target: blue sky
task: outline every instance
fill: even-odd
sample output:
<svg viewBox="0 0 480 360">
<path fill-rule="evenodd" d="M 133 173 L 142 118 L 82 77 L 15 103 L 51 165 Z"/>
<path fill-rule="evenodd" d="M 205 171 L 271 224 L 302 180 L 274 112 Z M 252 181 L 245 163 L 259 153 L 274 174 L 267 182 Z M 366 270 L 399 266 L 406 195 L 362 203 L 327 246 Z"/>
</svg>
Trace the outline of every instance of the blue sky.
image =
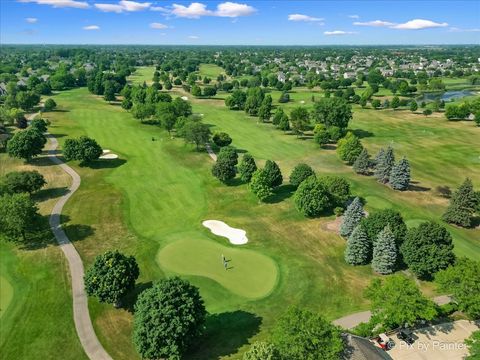
<svg viewBox="0 0 480 360">
<path fill-rule="evenodd" d="M 219 1 L 166 1 L 58 0 L 0 0 L 0 43 L 91 44 L 202 44 L 263 45 L 386 44 L 480 44 L 480 1 L 475 0 L 469 1 L 408 1 L 298 1 L 249 1 L 245 0 Z"/>
</svg>

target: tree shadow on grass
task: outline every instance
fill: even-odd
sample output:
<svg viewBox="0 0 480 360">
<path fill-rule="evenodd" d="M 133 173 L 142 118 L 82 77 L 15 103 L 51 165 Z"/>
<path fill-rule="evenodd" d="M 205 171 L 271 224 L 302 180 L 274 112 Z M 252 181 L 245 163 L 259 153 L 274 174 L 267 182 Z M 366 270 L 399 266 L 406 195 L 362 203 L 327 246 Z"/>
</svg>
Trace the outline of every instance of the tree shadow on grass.
<svg viewBox="0 0 480 360">
<path fill-rule="evenodd" d="M 427 187 L 420 186 L 418 181 L 411 181 L 409 186 L 407 190 L 414 191 L 422 192 L 431 190 L 431 188 Z"/>
<path fill-rule="evenodd" d="M 50 158 L 47 156 L 47 152 L 44 153 L 45 156 L 43 156 L 37 157 L 32 159 L 29 163 L 34 166 L 38 166 L 42 167 L 47 166 L 52 166 L 56 165 L 56 164 L 52 162 Z"/>
<path fill-rule="evenodd" d="M 274 203 L 278 203 L 287 199 L 291 197 L 294 193 L 296 189 L 293 185 L 287 184 L 279 186 L 276 190 L 275 188 L 274 193 L 273 195 L 268 197 L 265 201 L 265 203 L 273 204 Z"/>
<path fill-rule="evenodd" d="M 33 195 L 33 199 L 36 201 L 40 202 L 55 198 L 57 198 L 66 195 L 69 191 L 68 187 L 56 187 L 58 188 L 54 188 L 44 189 L 39 191 L 35 194 Z"/>
<path fill-rule="evenodd" d="M 225 186 L 226 185 L 230 187 L 234 187 L 239 186 L 244 184 L 244 183 L 239 177 L 235 177 L 235 178 L 229 180 L 225 182 Z"/>
<path fill-rule="evenodd" d="M 63 229 L 71 242 L 75 242 L 83 240 L 90 236 L 91 236 L 95 233 L 95 229 L 92 227 L 88 225 L 82 224 L 67 224 L 62 226 Z"/>
<path fill-rule="evenodd" d="M 375 134 L 371 132 L 366 130 L 360 129 L 355 129 L 352 131 L 354 135 L 361 139 L 364 138 L 373 137 L 374 135 Z"/>
<path fill-rule="evenodd" d="M 134 306 L 137 300 L 139 295 L 144 291 L 153 286 L 153 282 L 151 281 L 147 281 L 149 282 L 142 283 L 138 283 L 136 284 L 134 289 L 125 296 L 122 300 L 122 305 L 121 307 L 127 311 L 133 314 L 134 312 Z"/>
<path fill-rule="evenodd" d="M 83 165 L 83 166 L 88 167 L 92 169 L 99 169 L 116 168 L 121 166 L 127 162 L 125 159 L 122 159 L 119 158 L 115 159 L 99 159 Z"/>
<path fill-rule="evenodd" d="M 255 314 L 240 310 L 232 312 L 228 312 L 217 314 L 212 314 L 207 317 L 205 334 L 199 338 L 197 343 L 188 351 L 184 358 L 188 360 L 210 360 L 215 359 L 235 353 L 239 348 L 248 343 L 249 339 L 258 333 L 263 319 Z"/>
</svg>

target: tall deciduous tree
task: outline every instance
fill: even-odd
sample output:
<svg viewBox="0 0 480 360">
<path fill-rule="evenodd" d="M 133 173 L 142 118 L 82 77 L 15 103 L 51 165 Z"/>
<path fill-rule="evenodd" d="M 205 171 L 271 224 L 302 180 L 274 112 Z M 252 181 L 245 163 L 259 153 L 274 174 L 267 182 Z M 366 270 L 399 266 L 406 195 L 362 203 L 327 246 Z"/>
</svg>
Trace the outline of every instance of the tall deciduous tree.
<svg viewBox="0 0 480 360">
<path fill-rule="evenodd" d="M 353 164 L 362 151 L 363 147 L 359 138 L 354 135 L 353 133 L 349 132 L 346 136 L 338 141 L 337 152 L 341 160 L 345 161 L 349 164 Z"/>
<path fill-rule="evenodd" d="M 455 259 L 453 248 L 452 237 L 445 227 L 433 222 L 424 222 L 415 228 L 409 229 L 404 242 L 401 247 L 401 251 L 404 261 L 408 266 L 419 278 L 426 279 L 431 279 L 436 272 L 445 268 L 454 263 Z"/>
<path fill-rule="evenodd" d="M 272 105 L 272 99 L 271 95 L 266 95 L 262 101 L 260 108 L 259 106 L 258 114 L 261 121 L 265 122 L 269 121 L 270 117 L 271 117 Z"/>
<path fill-rule="evenodd" d="M 413 326 L 419 320 L 433 320 L 437 314 L 436 307 L 434 303 L 423 295 L 413 281 L 402 275 L 395 275 L 382 279 L 373 279 L 365 292 L 366 297 L 371 300 L 372 322 L 383 326 L 387 331 L 404 325 Z"/>
<path fill-rule="evenodd" d="M 443 221 L 465 227 L 471 227 L 472 219 L 476 209 L 478 200 L 473 188 L 472 181 L 468 178 L 466 178 L 459 188 L 454 192 L 451 198 L 450 203 L 446 211 L 443 215 Z"/>
<path fill-rule="evenodd" d="M 252 155 L 251 155 L 247 153 L 243 155 L 242 160 L 238 166 L 238 170 L 241 180 L 245 182 L 250 182 L 254 172 L 257 170 L 257 166 L 254 159 Z"/>
<path fill-rule="evenodd" d="M 292 130 L 298 135 L 302 135 L 304 131 L 308 130 L 310 123 L 309 118 L 309 114 L 306 108 L 301 106 L 293 109 L 290 114 L 290 119 Z"/>
<path fill-rule="evenodd" d="M 37 211 L 38 209 L 27 193 L 15 193 L 13 194 L 5 194 L 0 197 L 0 225 L 1 233 L 7 235 L 9 239 L 15 240 L 20 237 L 25 241 L 27 231 L 31 229 L 36 216 L 38 216 Z"/>
<path fill-rule="evenodd" d="M 133 256 L 127 256 L 117 251 L 109 251 L 96 257 L 94 263 L 85 273 L 85 289 L 88 295 L 97 297 L 100 302 L 114 304 L 118 307 L 122 298 L 135 287 L 135 282 L 139 275 L 139 269 L 136 261 Z"/>
<path fill-rule="evenodd" d="M 35 170 L 31 171 L 23 171 L 13 172 L 7 173 L 2 181 L 5 189 L 10 193 L 27 193 L 31 194 L 41 189 L 46 183 L 45 179 L 42 174 Z"/>
<path fill-rule="evenodd" d="M 344 348 L 344 344 L 341 335 L 340 330 L 327 321 L 318 314 L 305 310 L 294 307 L 288 310 L 278 321 L 273 331 L 272 340 L 274 344 L 280 351 L 282 358 L 292 360 L 335 360 L 339 359 Z"/>
<path fill-rule="evenodd" d="M 68 161 L 73 160 L 78 160 L 84 164 L 92 161 L 97 159 L 101 156 L 103 151 L 100 145 L 93 139 L 82 135 L 79 139 L 67 139 L 64 144 L 63 153 L 64 158 Z"/>
<path fill-rule="evenodd" d="M 401 160 L 394 164 L 391 170 L 389 180 L 390 185 L 393 189 L 402 191 L 407 190 L 410 184 L 411 177 L 410 174 L 410 166 L 408 161 L 404 156 Z"/>
<path fill-rule="evenodd" d="M 355 228 L 359 225 L 361 221 L 364 216 L 364 212 L 362 204 L 360 198 L 356 197 L 352 202 L 347 208 L 343 215 L 342 222 L 340 226 L 340 235 L 344 237 L 349 237 Z"/>
<path fill-rule="evenodd" d="M 225 182 L 234 178 L 236 174 L 236 166 L 238 162 L 238 155 L 235 149 L 231 147 L 222 147 L 217 157 L 217 161 L 215 163 L 212 168 L 212 174 L 220 180 L 220 181 Z"/>
<path fill-rule="evenodd" d="M 7 148 L 8 154 L 12 157 L 21 158 L 28 162 L 34 157 L 42 153 L 43 148 L 47 141 L 44 135 L 35 129 L 28 129 L 26 130 L 17 132 L 13 136 L 7 143 Z"/>
<path fill-rule="evenodd" d="M 348 126 L 348 124 L 352 117 L 352 113 L 350 104 L 342 98 L 334 97 L 328 98 L 322 98 L 314 104 L 314 108 L 312 114 L 312 116 L 315 122 L 324 124 L 327 128 L 331 126 L 336 126 L 340 128 L 346 129 Z"/>
<path fill-rule="evenodd" d="M 194 143 L 196 146 L 197 152 L 201 145 L 205 144 L 210 140 L 211 132 L 208 125 L 195 121 L 188 121 L 183 128 L 182 132 L 183 132 L 185 140 L 190 143 Z"/>
<path fill-rule="evenodd" d="M 454 266 L 451 266 L 444 270 L 438 272 L 435 277 L 436 282 L 440 285 L 440 290 L 452 295 L 460 310 L 464 312 L 473 319 L 477 319 L 480 315 L 480 261 L 476 261 L 468 258 L 460 258 Z"/>
<path fill-rule="evenodd" d="M 397 262 L 397 248 L 395 242 L 395 238 L 388 224 L 378 235 L 377 239 L 374 241 L 373 246 L 372 267 L 374 271 L 380 274 L 384 275 L 393 273 L 395 270 Z"/>
<path fill-rule="evenodd" d="M 368 263 L 371 257 L 371 244 L 364 229 L 361 225 L 357 225 L 353 231 L 350 235 L 347 241 L 347 246 L 345 250 L 344 257 L 346 262 L 351 265 L 364 265 Z"/>
<path fill-rule="evenodd" d="M 398 211 L 391 209 L 384 209 L 379 211 L 375 211 L 361 221 L 367 232 L 369 238 L 371 242 L 374 242 L 380 232 L 388 225 L 392 231 L 395 237 L 396 242 L 398 247 L 403 243 L 407 231 L 407 227 L 401 215 Z"/>
<path fill-rule="evenodd" d="M 135 305 L 133 333 L 133 342 L 138 352 L 143 359 L 180 359 L 186 350 L 203 332 L 206 316 L 206 312 L 203 300 L 200 295 L 199 289 L 188 282 L 176 277 L 165 280 L 162 280 L 140 294 Z"/>
</svg>

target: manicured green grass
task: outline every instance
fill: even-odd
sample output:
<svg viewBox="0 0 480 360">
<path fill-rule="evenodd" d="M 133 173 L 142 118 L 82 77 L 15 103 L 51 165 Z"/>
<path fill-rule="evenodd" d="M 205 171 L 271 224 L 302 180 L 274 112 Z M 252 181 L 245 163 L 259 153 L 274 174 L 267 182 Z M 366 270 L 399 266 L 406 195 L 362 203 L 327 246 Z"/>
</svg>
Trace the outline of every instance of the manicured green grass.
<svg viewBox="0 0 480 360">
<path fill-rule="evenodd" d="M 14 290 L 11 284 L 6 277 L 2 276 L 0 276 L 0 320 L 8 308 L 13 297 L 14 291 Z"/>
<path fill-rule="evenodd" d="M 135 72 L 128 77 L 127 80 L 133 84 L 137 85 L 141 85 L 145 82 L 147 85 L 151 85 L 153 81 L 153 75 L 155 71 L 155 67 L 153 66 L 145 66 L 141 67 L 137 67 Z"/>
<path fill-rule="evenodd" d="M 205 340 L 191 358 L 210 359 L 244 350 L 250 337 L 264 338 L 275 319 L 291 304 L 306 306 L 332 319 L 366 307 L 362 292 L 372 275 L 369 267 L 352 268 L 343 262 L 343 250 L 346 242 L 336 235 L 322 229 L 331 218 L 305 219 L 294 209 L 291 190 L 287 187 L 282 188 L 271 204 L 260 204 L 244 184 L 223 185 L 210 175 L 212 163 L 205 152 L 195 152 L 193 145 L 185 145 L 182 139 L 170 139 L 167 133 L 155 126 L 142 125 L 122 109 L 88 93 L 86 89 L 78 89 L 58 94 L 55 99 L 61 111 L 51 113 L 48 117 L 54 125 L 53 132 L 71 136 L 88 135 L 93 137 L 103 146 L 120 155 L 118 162 L 99 161 L 92 168 L 75 166 L 82 177 L 82 186 L 66 205 L 65 214 L 70 218 L 66 232 L 76 240 L 75 244 L 87 266 L 93 261 L 94 256 L 106 250 L 117 248 L 125 253 L 135 255 L 140 265 L 141 275 L 137 291 L 171 273 L 163 263 L 157 264 L 157 253 L 171 244 L 176 248 L 187 249 L 181 245 L 207 237 L 219 252 L 216 259 L 218 264 L 226 240 L 215 236 L 201 225 L 201 221 L 207 219 L 219 219 L 247 231 L 250 242 L 238 251 L 252 251 L 278 265 L 278 279 L 272 292 L 262 299 L 252 300 L 229 290 L 230 282 L 224 286 L 208 277 L 198 275 L 198 270 L 184 276 L 198 286 L 210 312 L 216 314 L 209 323 Z M 131 343 L 131 311 L 117 310 L 110 305 L 100 304 L 92 299 L 90 305 L 95 327 L 102 342 L 116 359 L 132 359 L 137 357 Z M 296 156 L 305 157 L 314 148 L 304 147 L 294 138 L 266 129 L 269 135 L 275 134 L 271 141 L 263 141 L 270 158 L 294 165 Z M 243 314 L 237 323 L 212 320 L 228 319 L 233 312 L 238 315 L 238 310 Z M 256 125 L 252 119 L 242 118 L 234 121 L 244 121 L 247 130 Z M 209 124 L 216 113 L 205 110 L 205 121 Z M 255 131 L 245 131 L 244 137 L 255 136 Z M 263 296 L 271 289 L 270 285 L 262 289 Z M 241 141 L 235 136 L 235 145 L 240 146 Z M 265 131 L 256 139 L 262 142 Z M 245 328 L 237 328 L 244 320 Z M 67 137 L 60 137 L 60 143 L 64 142 Z M 273 274 L 266 281 L 272 283 Z M 229 111 L 217 113 L 223 116 Z M 289 171 L 284 167 L 285 177 Z"/>
<path fill-rule="evenodd" d="M 43 156 L 26 165 L 21 161 L 10 158 L 5 154 L 0 154 L 0 176 L 14 170 L 37 170 L 43 174 L 49 184 L 34 196 L 38 203 L 45 230 L 26 244 L 9 242 L 0 239 L 0 314 L 1 318 L 0 335 L 0 346 L 2 358 L 7 359 L 64 359 L 87 359 L 79 341 L 74 327 L 69 269 L 62 252 L 57 246 L 49 229 L 46 217 L 53 205 L 64 192 L 70 181 L 69 176 Z"/>
<path fill-rule="evenodd" d="M 200 64 L 199 69 L 199 75 L 203 77 L 207 76 L 213 80 L 216 80 L 217 76 L 221 74 L 225 74 L 225 72 L 223 68 L 217 65 L 213 64 Z"/>
<path fill-rule="evenodd" d="M 203 276 L 212 279 L 233 293 L 251 299 L 256 299 L 264 297 L 272 291 L 276 283 L 278 273 L 276 264 L 268 257 L 257 252 L 240 248 L 229 247 L 210 240 L 192 239 L 188 234 L 186 238 L 169 244 L 158 253 L 157 258 L 160 266 L 168 271 L 180 274 Z M 223 254 L 229 263 L 226 271 L 223 265 L 221 255 Z"/>
</svg>

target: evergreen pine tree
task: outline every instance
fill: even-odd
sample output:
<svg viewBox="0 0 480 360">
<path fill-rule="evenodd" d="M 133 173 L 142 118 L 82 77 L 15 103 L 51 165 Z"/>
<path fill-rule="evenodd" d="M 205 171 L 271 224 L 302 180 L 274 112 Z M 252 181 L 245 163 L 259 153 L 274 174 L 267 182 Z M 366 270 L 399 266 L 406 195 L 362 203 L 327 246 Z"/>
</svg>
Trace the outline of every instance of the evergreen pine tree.
<svg viewBox="0 0 480 360">
<path fill-rule="evenodd" d="M 276 163 L 277 162 L 275 162 L 271 160 L 267 160 L 265 164 L 265 166 L 263 170 L 267 179 L 268 179 L 268 185 L 273 188 L 278 186 L 282 184 L 283 180 L 283 178 L 280 169 Z"/>
<path fill-rule="evenodd" d="M 254 159 L 251 154 L 246 153 L 245 155 L 244 153 L 242 160 L 238 166 L 238 170 L 241 180 L 245 182 L 250 182 L 251 178 L 253 174 L 257 169 L 257 167 Z"/>
<path fill-rule="evenodd" d="M 473 187 L 472 181 L 467 177 L 460 187 L 452 195 L 449 206 L 443 216 L 443 221 L 465 227 L 470 227 L 473 214 L 477 205 L 477 199 Z"/>
<path fill-rule="evenodd" d="M 397 260 L 397 250 L 394 236 L 391 230 L 389 225 L 388 225 L 379 233 L 377 238 L 373 245 L 373 256 L 371 265 L 374 271 L 380 274 L 390 274 L 394 272 L 396 266 Z"/>
<path fill-rule="evenodd" d="M 357 226 L 360 222 L 364 215 L 363 207 L 360 200 L 357 196 L 348 207 L 343 215 L 343 219 L 340 228 L 340 234 L 342 237 L 346 237 L 350 236 L 353 231 Z"/>
<path fill-rule="evenodd" d="M 385 152 L 382 154 L 379 153 L 376 164 L 375 169 L 375 176 L 379 181 L 386 184 L 389 180 L 391 170 L 395 162 L 394 153 L 392 146 L 388 146 Z"/>
<path fill-rule="evenodd" d="M 368 175 L 370 172 L 371 161 L 370 156 L 366 148 L 363 148 L 362 152 L 360 154 L 355 161 L 353 165 L 353 169 L 357 174 Z"/>
<path fill-rule="evenodd" d="M 347 244 L 344 255 L 345 260 L 348 264 L 353 265 L 364 265 L 368 263 L 371 256 L 371 245 L 366 233 L 365 229 L 359 224 L 353 231 L 348 239 Z"/>
<path fill-rule="evenodd" d="M 390 174 L 389 183 L 393 189 L 402 191 L 408 189 L 410 182 L 410 166 L 408 160 L 404 157 L 392 167 Z"/>
</svg>

